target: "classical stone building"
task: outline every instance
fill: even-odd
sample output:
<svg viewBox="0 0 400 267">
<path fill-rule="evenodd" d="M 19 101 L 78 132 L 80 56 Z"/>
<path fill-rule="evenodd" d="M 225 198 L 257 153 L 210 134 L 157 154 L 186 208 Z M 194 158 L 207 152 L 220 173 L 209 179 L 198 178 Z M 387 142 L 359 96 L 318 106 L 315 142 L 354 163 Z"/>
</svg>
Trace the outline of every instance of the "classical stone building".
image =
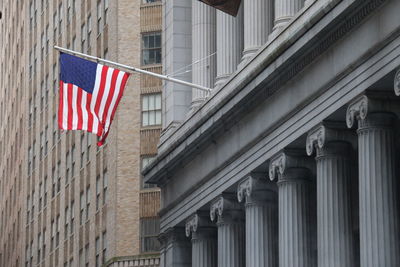
<svg viewBox="0 0 400 267">
<path fill-rule="evenodd" d="M 235 18 L 195 1 L 166 0 L 164 13 L 165 35 L 163 42 L 165 70 L 169 73 L 216 53 L 216 57 L 180 77 L 214 88 L 210 95 L 178 85 L 165 84 L 163 97 L 164 111 L 163 130 L 157 158 L 144 170 L 145 180 L 161 187 L 161 267 L 202 266 L 237 267 L 242 266 L 295 267 L 391 267 L 400 266 L 400 209 L 398 193 L 399 161 L 400 71 L 400 0 L 274 0 L 242 0 L 241 10 Z"/>
<path fill-rule="evenodd" d="M 141 0 L 39 0 L 20 1 L 2 0 L 0 6 L 2 17 L 0 21 L 0 216 L 0 266 L 118 266 L 123 263 L 138 266 L 159 266 L 158 230 L 159 188 L 144 188 L 140 173 L 142 167 L 156 151 L 161 124 L 161 105 L 154 102 L 161 102 L 161 83 L 148 78 L 132 75 L 126 88 L 106 144 L 99 149 L 96 145 L 96 136 L 81 132 L 59 132 L 57 123 L 59 63 L 57 51 L 52 48 L 56 45 L 130 65 L 148 67 L 161 73 L 161 2 Z"/>
</svg>

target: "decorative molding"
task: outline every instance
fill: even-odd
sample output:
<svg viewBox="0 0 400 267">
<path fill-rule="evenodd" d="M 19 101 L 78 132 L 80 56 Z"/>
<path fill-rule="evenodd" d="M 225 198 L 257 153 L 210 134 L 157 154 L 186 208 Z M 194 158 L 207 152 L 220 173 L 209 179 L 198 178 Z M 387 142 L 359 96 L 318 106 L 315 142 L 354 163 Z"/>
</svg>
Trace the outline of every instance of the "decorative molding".
<svg viewBox="0 0 400 267">
<path fill-rule="evenodd" d="M 316 149 L 318 148 L 322 149 L 325 144 L 326 140 L 326 127 L 322 125 L 320 125 L 309 132 L 306 142 L 306 151 L 308 156 L 311 156 L 314 152 L 314 146 Z"/>
<path fill-rule="evenodd" d="M 400 68 L 396 73 L 394 79 L 394 91 L 396 95 L 396 96 L 400 96 Z"/>
<path fill-rule="evenodd" d="M 210 209 L 210 215 L 211 221 L 216 221 L 218 217 L 221 217 L 223 213 L 224 209 L 224 198 L 221 196 L 220 196 L 211 204 Z"/>
<path fill-rule="evenodd" d="M 244 201 L 246 197 L 250 197 L 252 193 L 254 185 L 255 180 L 251 177 L 249 177 L 243 181 L 239 183 L 237 191 L 237 195 L 239 203 Z"/>
<path fill-rule="evenodd" d="M 268 201 L 271 197 L 268 191 L 272 192 L 276 192 L 276 188 L 274 188 L 274 184 L 268 184 L 266 179 L 263 177 L 266 175 L 260 175 L 250 174 L 249 176 L 238 184 L 237 193 L 237 199 L 239 203 L 246 201 L 247 204 L 251 197 L 252 201 L 257 200 Z"/>
<path fill-rule="evenodd" d="M 211 221 L 217 221 L 218 218 L 222 218 L 225 211 L 240 211 L 242 210 L 242 206 L 237 202 L 236 195 L 234 194 L 228 193 L 224 193 L 224 194 L 219 197 L 218 197 L 211 203 L 210 208 L 210 217 Z"/>
<path fill-rule="evenodd" d="M 276 177 L 278 176 L 278 177 L 283 174 L 286 168 L 287 157 L 285 153 L 284 152 L 280 152 L 280 153 L 273 157 L 270 162 L 269 169 L 269 176 L 271 181 L 275 180 Z"/>
<path fill-rule="evenodd" d="M 346 116 L 346 123 L 348 127 L 348 128 L 352 128 L 356 119 L 359 120 L 363 120 L 367 117 L 369 106 L 369 101 L 367 96 L 363 95 L 351 103 L 349 105 L 347 109 Z"/>
<path fill-rule="evenodd" d="M 195 214 L 187 220 L 185 228 L 186 235 L 188 238 L 191 234 L 193 231 L 193 233 L 197 231 L 199 224 L 199 216 L 196 214 Z"/>
</svg>

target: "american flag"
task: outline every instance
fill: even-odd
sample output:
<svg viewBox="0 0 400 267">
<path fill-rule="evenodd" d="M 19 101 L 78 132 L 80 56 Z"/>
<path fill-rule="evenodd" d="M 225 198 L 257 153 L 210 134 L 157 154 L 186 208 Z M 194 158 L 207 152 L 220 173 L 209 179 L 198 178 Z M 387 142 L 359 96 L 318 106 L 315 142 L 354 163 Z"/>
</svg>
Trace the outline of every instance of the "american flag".
<svg viewBox="0 0 400 267">
<path fill-rule="evenodd" d="M 60 53 L 60 69 L 61 67 L 60 82 L 59 113 L 58 120 L 59 128 L 65 130 L 82 130 L 94 133 L 101 138 L 98 143 L 99 147 L 103 144 L 107 136 L 114 116 L 119 102 L 122 96 L 129 74 L 123 71 L 89 61 L 69 54 Z"/>
</svg>

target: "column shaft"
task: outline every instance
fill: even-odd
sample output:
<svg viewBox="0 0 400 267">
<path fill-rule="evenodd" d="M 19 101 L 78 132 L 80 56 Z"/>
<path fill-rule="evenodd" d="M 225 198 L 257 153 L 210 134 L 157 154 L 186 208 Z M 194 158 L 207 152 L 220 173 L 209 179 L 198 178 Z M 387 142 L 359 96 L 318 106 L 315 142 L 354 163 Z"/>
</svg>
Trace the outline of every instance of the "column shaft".
<svg viewBox="0 0 400 267">
<path fill-rule="evenodd" d="M 216 86 L 222 85 L 230 75 L 236 70 L 239 63 L 240 63 L 243 49 L 243 8 L 241 8 L 236 18 L 221 11 L 217 11 L 217 71 Z"/>
<path fill-rule="evenodd" d="M 260 47 L 266 43 L 273 26 L 273 0 L 244 0 L 244 46 L 243 57 L 244 59 L 252 56 Z"/>
<path fill-rule="evenodd" d="M 347 143 L 336 142 L 327 145 L 318 152 L 317 161 L 317 194 L 318 250 L 318 267 L 354 267 L 353 241 L 351 213 L 350 178 L 350 164 L 348 156 L 349 152 Z M 343 151 L 338 151 L 339 147 Z"/>
<path fill-rule="evenodd" d="M 192 267 L 217 267 L 217 236 L 213 237 L 210 235 L 205 236 L 197 233 L 193 233 L 192 246 Z"/>
<path fill-rule="evenodd" d="M 205 86 L 210 88 L 214 87 L 216 74 L 216 55 L 214 54 L 216 51 L 216 13 L 215 9 L 199 1 L 195 0 L 192 4 L 192 60 L 193 64 L 192 69 L 192 79 L 193 83 Z M 200 105 L 206 96 L 206 92 L 193 88 L 192 91 L 192 109 Z"/>
<path fill-rule="evenodd" d="M 304 0 L 275 0 L 275 23 L 274 30 L 278 29 L 285 26 L 301 8 L 303 4 Z"/>
<path fill-rule="evenodd" d="M 276 267 L 278 263 L 277 246 L 277 233 L 278 228 L 277 221 L 277 210 L 272 203 L 264 204 L 252 203 L 246 205 L 246 264 L 247 267 Z"/>
<path fill-rule="evenodd" d="M 279 192 L 279 267 L 310 267 L 315 265 L 312 257 L 311 238 L 311 219 L 310 212 L 311 198 L 310 181 L 297 177 L 296 176 L 297 169 L 294 168 L 286 172 L 292 172 L 285 175 L 291 176 L 291 178 L 286 177 L 278 182 Z"/>
<path fill-rule="evenodd" d="M 218 222 L 218 267 L 243 267 L 245 263 L 244 251 L 245 247 L 245 233 L 244 224 L 241 222 Z"/>
<path fill-rule="evenodd" d="M 360 249 L 361 267 L 391 267 L 400 266 L 400 252 L 399 219 L 397 185 L 395 171 L 395 150 L 393 117 L 388 114 L 375 114 L 370 115 L 364 120 L 360 120 L 358 132 L 359 139 L 359 194 L 360 216 Z"/>
</svg>

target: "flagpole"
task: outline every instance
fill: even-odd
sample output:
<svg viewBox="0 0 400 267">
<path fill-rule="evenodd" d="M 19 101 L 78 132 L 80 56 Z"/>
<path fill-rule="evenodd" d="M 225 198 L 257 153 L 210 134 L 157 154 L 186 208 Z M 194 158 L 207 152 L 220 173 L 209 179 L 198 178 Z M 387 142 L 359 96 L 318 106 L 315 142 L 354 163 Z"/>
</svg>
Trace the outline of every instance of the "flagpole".
<svg viewBox="0 0 400 267">
<path fill-rule="evenodd" d="M 108 60 L 89 55 L 68 49 L 57 46 L 54 46 L 55 49 L 65 53 L 82 57 L 94 60 L 94 61 L 109 64 L 123 68 L 130 71 L 148 75 L 162 79 L 168 81 L 184 85 L 198 89 L 208 92 L 211 92 L 211 88 L 209 88 L 199 85 L 173 78 L 168 76 L 169 75 L 164 75 L 152 72 L 137 68 L 122 64 Z"/>
</svg>

